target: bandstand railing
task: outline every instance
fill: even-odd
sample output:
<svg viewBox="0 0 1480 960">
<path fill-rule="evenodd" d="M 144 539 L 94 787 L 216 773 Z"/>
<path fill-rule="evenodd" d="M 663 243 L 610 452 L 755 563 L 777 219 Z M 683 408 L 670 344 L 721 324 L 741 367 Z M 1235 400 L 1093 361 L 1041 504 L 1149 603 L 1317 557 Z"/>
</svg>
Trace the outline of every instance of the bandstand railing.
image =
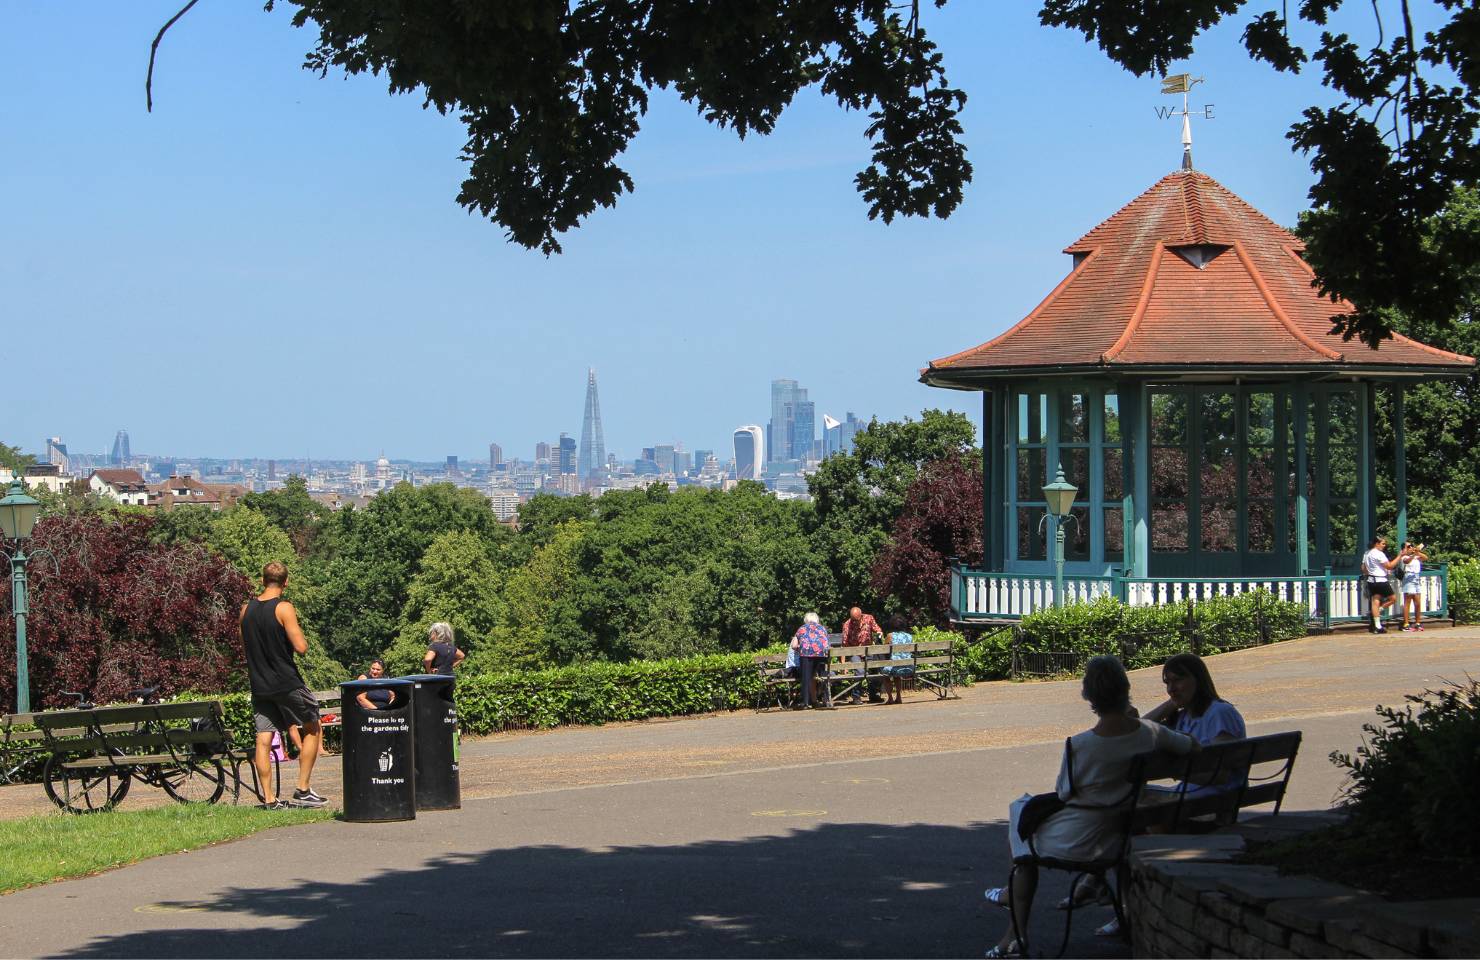
<svg viewBox="0 0 1480 960">
<path fill-rule="evenodd" d="M 1103 596 L 1113 596 L 1130 606 L 1164 605 L 1263 591 L 1279 599 L 1302 604 L 1307 609 L 1307 620 L 1314 625 L 1358 621 L 1367 616 L 1367 598 L 1361 579 L 1353 573 L 1334 573 L 1328 568 L 1319 576 L 1216 578 L 1135 578 L 1115 573 L 1109 576 L 1064 576 L 1064 603 L 1087 602 Z M 1054 606 L 1054 578 L 1050 575 L 982 572 L 954 563 L 950 566 L 952 619 L 963 622 L 1016 620 L 1034 612 Z M 1425 617 L 1447 618 L 1449 603 L 1448 565 L 1440 564 L 1424 570 L 1420 577 L 1422 606 Z"/>
</svg>

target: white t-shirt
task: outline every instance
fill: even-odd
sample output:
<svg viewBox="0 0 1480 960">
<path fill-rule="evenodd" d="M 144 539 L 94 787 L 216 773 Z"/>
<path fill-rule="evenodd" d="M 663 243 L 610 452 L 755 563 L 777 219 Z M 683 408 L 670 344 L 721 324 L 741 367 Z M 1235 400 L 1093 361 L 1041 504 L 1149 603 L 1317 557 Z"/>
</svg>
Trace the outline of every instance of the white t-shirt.
<svg viewBox="0 0 1480 960">
<path fill-rule="evenodd" d="M 1386 582 L 1388 578 L 1388 571 L 1385 565 L 1389 559 L 1383 551 L 1374 547 L 1363 556 L 1363 564 L 1364 574 L 1369 581 L 1380 582 Z"/>
<path fill-rule="evenodd" d="M 1063 761 L 1056 785 L 1057 795 L 1073 804 L 1110 805 L 1124 798 L 1130 789 L 1127 777 L 1134 758 L 1139 754 L 1157 750 L 1186 755 L 1193 747 L 1192 738 L 1157 723 L 1142 720 L 1130 734 L 1116 737 L 1102 737 L 1089 730 L 1071 737 L 1073 753 L 1073 789 L 1071 794 L 1068 766 Z M 1092 860 L 1113 854 L 1117 836 L 1115 810 L 1080 809 L 1072 805 L 1046 820 L 1033 837 L 1039 855 L 1079 860 Z M 1019 839 L 1014 815 L 1009 830 L 1009 840 L 1015 856 L 1027 852 L 1027 844 Z"/>
</svg>

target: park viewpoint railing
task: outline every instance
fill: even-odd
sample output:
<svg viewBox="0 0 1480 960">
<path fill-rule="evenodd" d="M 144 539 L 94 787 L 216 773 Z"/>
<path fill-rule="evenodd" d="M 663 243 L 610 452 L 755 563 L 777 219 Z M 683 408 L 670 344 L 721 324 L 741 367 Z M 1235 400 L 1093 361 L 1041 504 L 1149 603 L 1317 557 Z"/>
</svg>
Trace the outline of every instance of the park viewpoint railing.
<svg viewBox="0 0 1480 960">
<path fill-rule="evenodd" d="M 1363 619 L 1368 615 L 1365 591 L 1359 577 L 1351 574 L 1333 574 L 1329 568 L 1318 576 L 1220 578 L 1139 578 L 1122 576 L 1117 572 L 1109 576 L 1064 576 L 1064 603 L 1086 602 L 1110 595 L 1131 606 L 1162 605 L 1263 591 L 1279 599 L 1303 604 L 1310 622 L 1324 626 Z M 982 572 L 952 561 L 950 568 L 952 618 L 959 622 L 1017 620 L 1033 612 L 1054 606 L 1054 577 L 1041 575 Z M 1425 569 L 1419 578 L 1424 616 L 1447 619 L 1449 599 L 1447 564 Z"/>
</svg>

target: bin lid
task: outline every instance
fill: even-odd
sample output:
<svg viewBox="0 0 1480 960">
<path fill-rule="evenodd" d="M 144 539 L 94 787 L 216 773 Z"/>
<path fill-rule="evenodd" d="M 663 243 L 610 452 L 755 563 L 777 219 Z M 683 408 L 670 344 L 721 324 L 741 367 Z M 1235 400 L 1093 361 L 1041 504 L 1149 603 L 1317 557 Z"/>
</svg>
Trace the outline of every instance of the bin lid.
<svg viewBox="0 0 1480 960">
<path fill-rule="evenodd" d="M 396 678 L 384 677 L 382 678 L 367 678 L 342 682 L 338 685 L 341 690 L 346 689 L 362 690 L 366 689 L 403 688 L 415 685 L 411 681 L 403 678 Z"/>
<path fill-rule="evenodd" d="M 413 675 L 403 675 L 400 679 L 420 683 L 440 681 L 450 683 L 455 682 L 455 677 L 441 674 L 415 674 Z"/>
</svg>

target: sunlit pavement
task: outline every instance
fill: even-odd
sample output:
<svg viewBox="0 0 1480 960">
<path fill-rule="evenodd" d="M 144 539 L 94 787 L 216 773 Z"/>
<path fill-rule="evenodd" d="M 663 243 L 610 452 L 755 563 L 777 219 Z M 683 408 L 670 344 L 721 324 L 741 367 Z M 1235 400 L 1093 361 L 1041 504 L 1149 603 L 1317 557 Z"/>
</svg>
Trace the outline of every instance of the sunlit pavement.
<svg viewBox="0 0 1480 960">
<path fill-rule="evenodd" d="M 1005 808 L 1011 797 L 1050 787 L 1064 738 L 1091 721 L 1074 683 L 980 684 L 949 702 L 918 693 L 901 707 L 861 705 L 832 711 L 751 713 L 495 737 L 464 744 L 464 809 L 395 824 L 326 824 L 270 831 L 253 838 L 0 898 L 0 941 L 6 954 L 82 956 L 444 956 L 976 956 L 999 935 L 1006 914 L 982 904 L 981 890 L 1006 876 Z M 1219 657 L 1210 662 L 1221 693 L 1244 712 L 1254 733 L 1299 728 L 1307 734 L 1288 807 L 1322 809 L 1338 794 L 1342 780 L 1326 754 L 1356 746 L 1376 704 L 1480 670 L 1480 630 L 1461 629 L 1374 638 L 1365 634 L 1313 638 Z M 1104 908 L 1077 917 L 1069 955 L 1126 956 L 1125 945 L 1092 936 Z M 1064 892 L 1064 877 L 1046 883 L 1033 926 L 1041 947 L 1056 943 L 1063 916 L 1050 906 Z M 1144 708 L 1159 701 L 1159 670 L 1134 674 L 1135 699 Z M 38 787 L 0 791 L 0 816 L 31 806 Z M 330 759 L 314 781 L 332 799 L 339 794 L 337 761 Z"/>
</svg>

